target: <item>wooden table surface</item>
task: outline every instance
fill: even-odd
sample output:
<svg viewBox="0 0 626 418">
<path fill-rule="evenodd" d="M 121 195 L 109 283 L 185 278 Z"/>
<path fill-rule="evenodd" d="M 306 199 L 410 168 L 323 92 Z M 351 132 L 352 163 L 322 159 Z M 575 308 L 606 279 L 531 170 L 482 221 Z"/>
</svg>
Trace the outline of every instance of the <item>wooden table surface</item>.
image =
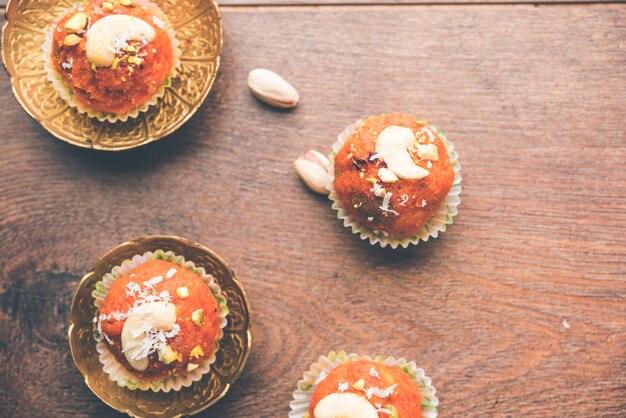
<svg viewBox="0 0 626 418">
<path fill-rule="evenodd" d="M 305 5 L 231 0 L 222 2 L 225 37 L 221 68 L 213 90 L 200 112 L 172 137 L 134 151 L 115 154 L 77 149 L 54 139 L 24 113 L 12 96 L 7 73 L 0 72 L 0 332 L 0 417 L 119 416 L 89 392 L 71 358 L 66 335 L 70 300 L 80 279 L 98 257 L 120 242 L 148 234 L 174 234 L 202 242 L 224 256 L 247 287 L 253 311 L 253 348 L 242 377 L 223 400 L 201 417 L 286 417 L 296 381 L 316 358 L 334 350 L 412 358 L 431 376 L 439 394 L 441 417 L 611 417 L 626 416 L 626 12 L 625 4 L 503 4 L 435 3 L 401 5 L 381 4 Z M 408 250 L 395 251 L 368 246 L 340 225 L 325 198 L 307 191 L 292 169 L 292 160 L 310 148 L 327 152 L 337 133 L 361 116 L 392 111 L 420 114 L 446 131 L 459 152 L 464 184 L 460 213 L 444 236 Z M 245 83 L 248 71 L 265 66 L 282 74 L 298 88 L 303 101 L 294 111 L 275 111 L 252 98 Z"/>
</svg>

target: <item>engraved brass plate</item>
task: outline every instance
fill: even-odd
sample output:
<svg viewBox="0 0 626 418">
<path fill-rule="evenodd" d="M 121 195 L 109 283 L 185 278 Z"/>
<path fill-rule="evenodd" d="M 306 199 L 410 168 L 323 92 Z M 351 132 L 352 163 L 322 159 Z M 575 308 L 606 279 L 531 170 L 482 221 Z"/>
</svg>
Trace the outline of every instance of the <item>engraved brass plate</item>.
<svg viewBox="0 0 626 418">
<path fill-rule="evenodd" d="M 181 64 L 170 86 L 157 105 L 142 113 L 135 119 L 115 123 L 101 122 L 77 111 L 66 104 L 46 77 L 41 49 L 46 33 L 76 1 L 70 0 L 10 0 L 6 7 L 7 20 L 2 32 L 2 60 L 11 78 L 12 89 L 17 100 L 28 114 L 36 120 L 54 136 L 73 145 L 93 149 L 115 151 L 134 148 L 152 142 L 172 133 L 181 126 L 196 112 L 207 96 L 215 79 L 219 65 L 223 39 L 220 10 L 215 0 L 153 0 L 167 16 L 175 30 L 182 49 Z"/>
<path fill-rule="evenodd" d="M 251 342 L 249 308 L 247 297 L 242 285 L 235 277 L 229 266 L 215 253 L 202 245 L 175 236 L 149 236 L 118 245 L 97 261 L 92 270 L 83 277 L 73 299 L 70 312 L 69 340 L 72 356 L 88 387 L 104 402 L 118 411 L 137 417 L 176 417 L 192 415 L 206 409 L 223 397 L 242 372 L 250 352 Z M 93 321 L 96 311 L 91 293 L 99 280 L 115 266 L 137 254 L 158 250 L 170 250 L 201 267 L 214 276 L 227 299 L 229 308 L 228 323 L 224 330 L 224 337 L 220 340 L 215 362 L 208 373 L 199 381 L 179 391 L 159 392 L 132 390 L 120 387 L 108 377 L 99 361 L 94 334 Z"/>
</svg>

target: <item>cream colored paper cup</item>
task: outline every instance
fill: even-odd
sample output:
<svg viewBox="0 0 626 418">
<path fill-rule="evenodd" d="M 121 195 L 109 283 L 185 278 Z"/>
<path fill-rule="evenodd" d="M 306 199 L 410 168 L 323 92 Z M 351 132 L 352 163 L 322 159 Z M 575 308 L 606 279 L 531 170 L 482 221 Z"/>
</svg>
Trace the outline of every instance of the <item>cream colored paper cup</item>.
<svg viewBox="0 0 626 418">
<path fill-rule="evenodd" d="M 424 370 L 416 366 L 415 361 L 408 362 L 402 358 L 397 359 L 390 357 L 385 358 L 381 356 L 373 358 L 366 356 L 359 356 L 355 354 L 347 354 L 343 351 L 338 353 L 332 352 L 327 356 L 321 356 L 318 361 L 314 363 L 310 366 L 309 370 L 304 373 L 302 379 L 298 381 L 297 388 L 293 393 L 294 400 L 290 403 L 291 410 L 288 416 L 290 418 L 304 418 L 307 413 L 314 393 L 318 383 L 322 381 L 328 374 L 334 368 L 341 364 L 364 359 L 390 366 L 400 367 L 416 382 L 420 389 L 420 394 L 422 401 L 422 418 L 436 418 L 438 414 L 438 409 L 439 401 L 436 396 L 436 390 L 432 385 L 431 379 L 425 375 Z"/>
<path fill-rule="evenodd" d="M 172 390 L 177 391 L 184 387 L 189 387 L 195 382 L 200 380 L 202 376 L 210 371 L 211 365 L 215 362 L 218 343 L 224 335 L 223 329 L 227 324 L 227 316 L 229 312 L 226 298 L 221 292 L 221 288 L 212 275 L 208 274 L 203 267 L 198 267 L 191 261 L 186 261 L 183 256 L 178 256 L 170 251 L 157 250 L 153 252 L 147 252 L 142 255 L 136 255 L 129 260 L 125 260 L 118 266 L 113 267 L 110 273 L 105 274 L 102 280 L 96 283 L 96 289 L 92 292 L 95 307 L 99 310 L 111 287 L 117 278 L 121 277 L 136 267 L 149 261 L 160 259 L 174 263 L 194 272 L 205 282 L 212 292 L 218 303 L 220 331 L 210 358 L 194 370 L 186 374 L 150 380 L 141 380 L 120 363 L 109 350 L 98 332 L 96 349 L 99 354 L 99 360 L 102 364 L 104 372 L 109 375 L 110 380 L 114 381 L 121 387 L 125 387 L 132 390 L 138 389 L 144 391 L 151 390 L 155 392 L 161 391 L 166 392 Z"/>
<path fill-rule="evenodd" d="M 70 107 L 76 108 L 79 113 L 83 113 L 102 122 L 106 121 L 113 123 L 120 121 L 124 122 L 131 118 L 136 118 L 140 113 L 148 111 L 149 107 L 157 104 L 160 98 L 164 96 L 166 88 L 170 86 L 172 82 L 172 78 L 175 77 L 177 70 L 181 63 L 180 58 L 182 54 L 180 47 L 180 43 L 176 37 L 176 33 L 166 16 L 157 5 L 146 0 L 135 0 L 135 2 L 144 7 L 152 14 L 163 21 L 172 45 L 173 57 L 172 67 L 165 83 L 161 85 L 152 97 L 147 101 L 141 105 L 123 114 L 116 114 L 97 112 L 91 109 L 85 104 L 77 100 L 71 88 L 53 65 L 51 56 L 53 43 L 53 36 L 56 26 L 56 22 L 46 34 L 44 42 L 42 46 L 42 58 L 44 62 L 44 68 L 48 79 L 52 84 L 54 88 Z M 70 8 L 67 12 L 74 10 L 74 8 Z"/>
<path fill-rule="evenodd" d="M 453 144 L 449 141 L 444 133 L 440 131 L 433 125 L 428 124 L 429 128 L 437 133 L 445 146 L 454 171 L 454 179 L 450 190 L 438 209 L 425 225 L 421 227 L 413 237 L 401 239 L 392 239 L 381 232 L 377 233 L 366 228 L 351 219 L 347 210 L 343 207 L 334 187 L 334 158 L 355 129 L 365 122 L 363 120 L 359 120 L 344 129 L 337 137 L 337 141 L 333 144 L 331 153 L 328 157 L 330 161 L 328 168 L 329 174 L 326 187 L 329 192 L 329 199 L 333 202 L 331 207 L 337 211 L 337 218 L 343 221 L 344 226 L 350 228 L 354 234 L 358 234 L 362 240 L 369 240 L 371 245 L 379 245 L 384 248 L 388 245 L 395 249 L 399 246 L 406 248 L 411 244 L 416 245 L 421 241 L 426 241 L 430 238 L 437 238 L 439 233 L 444 232 L 449 224 L 453 222 L 453 218 L 458 212 L 458 206 L 461 202 L 460 196 L 462 189 L 461 165 L 458 160 L 458 155 L 454 149 Z"/>
</svg>

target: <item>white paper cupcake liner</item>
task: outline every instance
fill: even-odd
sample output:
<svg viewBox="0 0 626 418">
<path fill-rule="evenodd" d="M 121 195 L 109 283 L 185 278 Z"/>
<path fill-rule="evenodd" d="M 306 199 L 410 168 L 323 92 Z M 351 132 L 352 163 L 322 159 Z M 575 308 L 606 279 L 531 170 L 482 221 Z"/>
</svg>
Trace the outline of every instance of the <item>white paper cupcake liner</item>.
<svg viewBox="0 0 626 418">
<path fill-rule="evenodd" d="M 437 238 L 439 233 L 445 231 L 448 225 L 453 223 L 452 219 L 458 212 L 458 206 L 461 202 L 460 197 L 462 186 L 461 166 L 458 160 L 458 155 L 454 149 L 454 145 L 448 140 L 445 134 L 437 129 L 434 125 L 428 124 L 429 128 L 437 133 L 445 146 L 454 171 L 454 179 L 450 191 L 433 216 L 411 237 L 398 240 L 389 238 L 383 231 L 377 232 L 367 229 L 350 219 L 348 211 L 344 209 L 334 187 L 334 158 L 355 129 L 365 121 L 361 119 L 348 126 L 338 135 L 337 140 L 332 147 L 332 151 L 329 157 L 330 163 L 328 167 L 329 174 L 326 187 L 329 191 L 329 199 L 333 202 L 331 207 L 337 211 L 337 218 L 343 221 L 344 226 L 350 228 L 354 234 L 359 234 L 362 240 L 369 240 L 372 246 L 378 244 L 382 247 L 391 246 L 394 250 L 399 246 L 406 248 L 411 244 L 416 245 L 422 240 L 427 242 L 430 237 Z"/>
<path fill-rule="evenodd" d="M 114 281 L 136 267 L 151 260 L 162 259 L 179 265 L 196 273 L 210 288 L 218 303 L 219 317 L 219 334 L 210 358 L 193 371 L 183 375 L 178 375 L 149 380 L 140 379 L 122 365 L 109 350 L 104 342 L 97 336 L 98 342 L 96 346 L 103 369 L 109 376 L 110 380 L 114 381 L 121 387 L 126 387 L 132 390 L 138 389 L 144 391 L 151 390 L 155 392 L 161 391 L 166 392 L 172 390 L 177 391 L 184 387 L 189 387 L 195 382 L 201 380 L 202 376 L 210 371 L 211 365 L 215 362 L 218 343 L 224 335 L 223 329 L 227 324 L 227 317 L 229 310 L 225 296 L 221 292 L 221 288 L 212 275 L 208 274 L 203 267 L 198 267 L 191 261 L 186 261 L 183 256 L 178 256 L 169 251 L 158 250 L 154 252 L 147 252 L 142 255 L 135 255 L 132 259 L 123 261 L 120 265 L 113 268 L 110 273 L 105 274 L 102 280 L 96 283 L 96 287 L 92 294 L 94 298 L 94 304 L 99 310 Z"/>
<path fill-rule="evenodd" d="M 136 118 L 139 114 L 148 110 L 150 106 L 157 105 L 158 101 L 164 96 L 166 88 L 170 86 L 178 68 L 181 63 L 180 58 L 182 54 L 180 47 L 180 43 L 176 37 L 176 33 L 166 16 L 157 5 L 146 0 L 135 0 L 135 2 L 146 8 L 155 16 L 162 20 L 165 26 L 164 28 L 168 33 L 172 45 L 173 57 L 172 67 L 168 76 L 164 84 L 160 86 L 153 96 L 147 101 L 141 105 L 123 114 L 116 114 L 97 112 L 91 109 L 85 104 L 77 100 L 71 88 L 55 67 L 51 59 L 54 31 L 56 27 L 56 23 L 52 26 L 51 30 L 47 32 L 42 47 L 42 57 L 48 80 L 52 83 L 53 87 L 70 106 L 76 108 L 79 113 L 83 113 L 102 122 L 106 121 L 113 123 L 120 121 L 124 122 L 131 118 Z M 73 11 L 75 7 L 68 9 L 66 13 Z"/>
<path fill-rule="evenodd" d="M 332 369 L 343 363 L 353 362 L 362 359 L 369 360 L 389 366 L 393 366 L 401 368 L 419 385 L 422 402 L 422 418 L 436 418 L 438 414 L 439 399 L 435 396 L 436 390 L 432 385 L 431 379 L 426 375 L 423 369 L 417 367 L 414 361 L 408 362 L 402 358 L 396 359 L 392 357 L 385 358 L 381 356 L 373 358 L 366 356 L 359 356 L 355 354 L 347 354 L 343 351 L 338 353 L 332 352 L 327 356 L 321 356 L 318 361 L 312 364 L 309 370 L 303 374 L 303 378 L 297 382 L 297 388 L 293 393 L 294 400 L 290 403 L 291 410 L 288 416 L 290 418 L 304 418 L 307 413 L 314 393 L 318 383 L 322 381 Z"/>
</svg>

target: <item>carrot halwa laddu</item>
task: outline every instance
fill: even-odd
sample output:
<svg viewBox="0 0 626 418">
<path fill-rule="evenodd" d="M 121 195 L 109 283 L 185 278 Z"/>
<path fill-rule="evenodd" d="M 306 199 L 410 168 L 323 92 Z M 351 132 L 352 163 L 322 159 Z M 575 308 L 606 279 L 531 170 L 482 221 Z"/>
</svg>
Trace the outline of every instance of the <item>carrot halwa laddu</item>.
<svg viewBox="0 0 626 418">
<path fill-rule="evenodd" d="M 344 363 L 331 370 L 323 380 L 318 383 L 309 407 L 308 418 L 327 418 L 336 417 L 359 418 L 422 418 L 422 402 L 418 386 L 414 380 L 399 367 L 387 366 L 378 362 L 362 359 L 357 361 Z"/>
<path fill-rule="evenodd" d="M 336 155 L 334 161 L 334 187 L 339 200 L 353 221 L 365 229 L 396 239 L 410 238 L 433 217 L 451 189 L 454 178 L 454 171 L 445 146 L 441 139 L 427 124 L 414 116 L 402 114 L 387 114 L 370 117 L 353 131 Z"/>
<path fill-rule="evenodd" d="M 51 58 L 54 69 L 70 88 L 75 99 L 93 112 L 123 115 L 147 103 L 166 83 L 174 69 L 175 61 L 173 44 L 164 21 L 154 14 L 154 7 L 145 0 L 86 0 L 72 10 L 58 22 L 53 32 Z"/>
<path fill-rule="evenodd" d="M 107 348 L 123 366 L 141 379 L 156 379 L 172 375 L 186 374 L 196 369 L 213 354 L 215 343 L 219 338 L 220 328 L 217 301 L 207 284 L 195 273 L 177 264 L 162 260 L 151 260 L 136 267 L 114 281 L 95 319 L 98 331 Z"/>
</svg>

